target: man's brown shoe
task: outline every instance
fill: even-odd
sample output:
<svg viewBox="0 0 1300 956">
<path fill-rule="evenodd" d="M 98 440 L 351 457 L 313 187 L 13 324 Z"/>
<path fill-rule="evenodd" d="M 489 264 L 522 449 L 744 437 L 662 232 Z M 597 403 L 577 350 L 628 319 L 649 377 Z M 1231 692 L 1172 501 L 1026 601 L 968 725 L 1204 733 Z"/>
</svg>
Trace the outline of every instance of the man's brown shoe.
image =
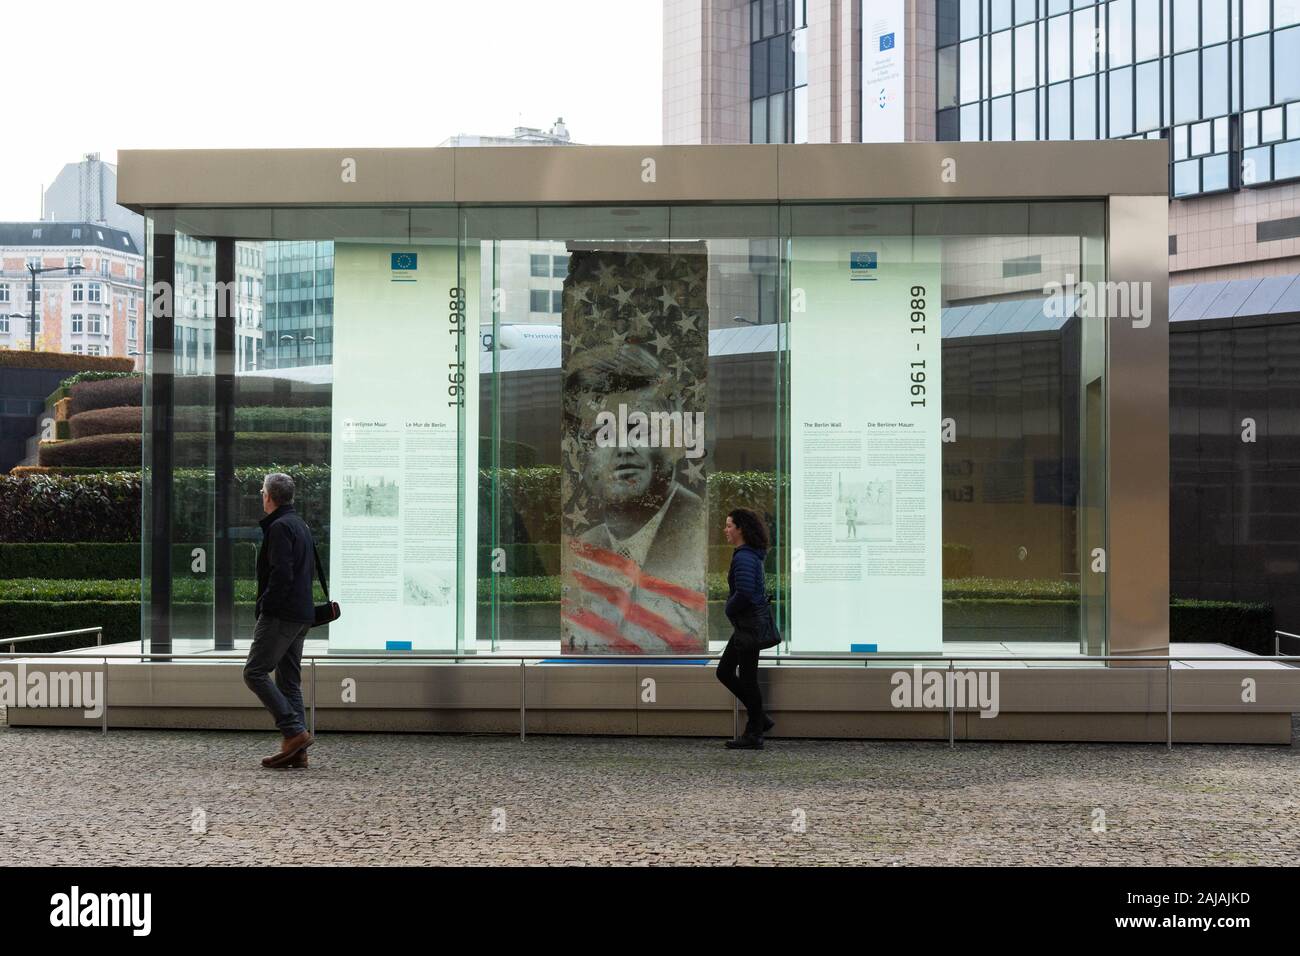
<svg viewBox="0 0 1300 956">
<path fill-rule="evenodd" d="M 295 736 L 284 739 L 279 753 L 263 758 L 262 765 L 269 768 L 277 768 L 289 763 L 295 757 L 306 750 L 314 741 L 312 735 L 305 730 Z"/>
</svg>

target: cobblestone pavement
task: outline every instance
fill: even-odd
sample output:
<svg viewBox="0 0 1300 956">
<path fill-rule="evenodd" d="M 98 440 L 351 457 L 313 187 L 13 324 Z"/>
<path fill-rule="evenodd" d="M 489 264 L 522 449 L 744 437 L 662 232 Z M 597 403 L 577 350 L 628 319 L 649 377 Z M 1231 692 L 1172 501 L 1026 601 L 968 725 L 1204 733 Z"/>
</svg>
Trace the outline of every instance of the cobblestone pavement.
<svg viewBox="0 0 1300 956">
<path fill-rule="evenodd" d="M 1295 864 L 1300 862 L 1300 747 L 1178 745 L 1170 755 L 1159 745 L 1010 744 L 903 742 L 839 742 L 773 739 L 763 752 L 730 752 L 713 739 L 537 737 L 333 734 L 320 738 L 307 771 L 264 771 L 258 759 L 277 743 L 272 733 L 119 730 L 108 733 L 0 727 L 5 812 L 0 818 L 0 857 L 12 864 L 691 864 Z M 1105 832 L 1093 832 L 1098 810 L 1104 812 Z"/>
</svg>

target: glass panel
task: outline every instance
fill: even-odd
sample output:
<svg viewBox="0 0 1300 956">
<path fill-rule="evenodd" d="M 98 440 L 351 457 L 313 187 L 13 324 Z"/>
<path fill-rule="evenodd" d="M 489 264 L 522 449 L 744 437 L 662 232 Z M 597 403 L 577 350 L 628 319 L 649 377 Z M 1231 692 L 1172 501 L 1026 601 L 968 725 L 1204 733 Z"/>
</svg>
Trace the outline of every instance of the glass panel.
<svg viewBox="0 0 1300 956">
<path fill-rule="evenodd" d="M 1174 186 L 1173 195 L 1178 196 L 1192 195 L 1200 191 L 1199 182 L 1199 167 L 1200 161 L 1195 159 L 1174 163 Z"/>
<path fill-rule="evenodd" d="M 1245 40 L 1243 46 L 1243 109 L 1250 109 L 1270 105 L 1272 101 L 1270 89 L 1271 70 L 1270 49 L 1270 36 L 1262 35 Z"/>
<path fill-rule="evenodd" d="M 1228 0 L 1202 0 L 1202 45 L 1207 46 L 1228 40 Z"/>
<path fill-rule="evenodd" d="M 1300 24 L 1300 0 L 1274 0 L 1273 17 L 1273 29 Z"/>
<path fill-rule="evenodd" d="M 1243 146 L 1250 147 L 1258 145 L 1259 141 L 1259 114 L 1255 112 L 1244 113 L 1242 119 L 1242 130 Z"/>
<path fill-rule="evenodd" d="M 1070 83 L 1055 84 L 1048 89 L 1048 97 L 1049 139 L 1056 140 L 1070 140 L 1072 133 L 1070 102 Z"/>
<path fill-rule="evenodd" d="M 794 110 L 794 127 L 793 142 L 798 143 L 808 143 L 807 93 L 809 89 L 805 86 L 795 90 L 793 94 Z"/>
<path fill-rule="evenodd" d="M 973 104 L 960 108 L 960 136 L 963 141 L 979 141 L 981 137 L 979 119 L 979 104 Z"/>
<path fill-rule="evenodd" d="M 1273 171 L 1275 179 L 1282 180 L 1300 177 L 1300 140 L 1295 140 L 1273 146 Z"/>
<path fill-rule="evenodd" d="M 1090 8 L 1085 10 L 1077 11 L 1073 14 L 1073 76 L 1082 76 L 1094 72 L 1097 67 L 1097 57 L 1098 39 L 1096 24 L 1095 9 Z"/>
<path fill-rule="evenodd" d="M 1136 130 L 1141 131 L 1155 129 L 1161 126 L 1160 109 L 1159 61 L 1153 61 L 1137 66 L 1136 95 Z"/>
<path fill-rule="evenodd" d="M 1198 156 L 1213 152 L 1211 124 L 1207 123 L 1199 123 L 1192 126 L 1190 130 L 1191 142 L 1190 149 L 1191 155 Z"/>
<path fill-rule="evenodd" d="M 1054 82 L 1066 79 L 1070 76 L 1070 17 L 1063 16 L 1048 20 L 1048 80 Z"/>
<path fill-rule="evenodd" d="M 1003 95 L 1011 91 L 1012 73 L 1011 34 L 1010 30 L 993 35 L 992 40 L 991 79 L 993 96 Z"/>
<path fill-rule="evenodd" d="M 963 40 L 972 39 L 980 34 L 980 9 L 981 0 L 961 0 L 960 7 L 960 35 Z"/>
<path fill-rule="evenodd" d="M 782 93 L 769 97 L 768 135 L 770 143 L 782 143 L 788 141 L 785 120 L 785 108 L 786 94 Z"/>
<path fill-rule="evenodd" d="M 1136 12 L 1135 21 L 1138 27 L 1134 32 L 1135 46 L 1135 59 L 1140 62 L 1160 56 L 1160 31 L 1154 26 L 1159 22 L 1160 10 L 1159 0 L 1136 0 Z"/>
<path fill-rule="evenodd" d="M 1206 117 L 1222 116 L 1228 112 L 1228 67 L 1227 44 L 1204 49 L 1201 54 L 1202 60 L 1202 94 L 1203 100 L 1202 115 Z"/>
<path fill-rule="evenodd" d="M 1015 23 L 1020 24 L 1030 22 L 1036 18 L 1036 0 L 1015 0 Z"/>
<path fill-rule="evenodd" d="M 1174 53 L 1193 49 L 1199 45 L 1199 0 L 1173 0 L 1172 11 L 1173 47 Z"/>
<path fill-rule="evenodd" d="M 1284 135 L 1283 111 L 1280 107 L 1260 112 L 1261 124 L 1261 142 L 1273 142 L 1283 139 Z"/>
<path fill-rule="evenodd" d="M 1096 77 L 1088 77 L 1073 81 L 1074 97 L 1074 138 L 1082 140 L 1097 139 L 1096 124 Z"/>
<path fill-rule="evenodd" d="M 1242 0 L 1242 35 L 1247 36 L 1265 31 L 1270 28 L 1270 0 Z"/>
<path fill-rule="evenodd" d="M 1248 149 L 1243 152 L 1242 169 L 1242 183 L 1247 186 L 1272 180 L 1271 157 L 1271 147 L 1258 148 Z"/>
<path fill-rule="evenodd" d="M 794 63 L 794 73 L 793 84 L 797 87 L 807 84 L 807 28 L 795 31 L 791 35 L 791 46 Z M 955 55 L 955 48 L 950 48 L 951 52 Z"/>
<path fill-rule="evenodd" d="M 1108 22 L 1109 40 L 1107 45 L 1108 61 L 1112 67 L 1129 64 L 1133 57 L 1132 0 L 1113 0 L 1108 5 Z"/>
<path fill-rule="evenodd" d="M 937 49 L 937 109 L 943 109 L 958 104 L 957 46 Z"/>
<path fill-rule="evenodd" d="M 1112 71 L 1109 75 L 1109 124 L 1108 136 L 1113 137 L 1121 137 L 1131 135 L 1134 131 L 1133 125 L 1132 82 L 1132 67 L 1128 67 Z"/>
<path fill-rule="evenodd" d="M 751 101 L 751 143 L 767 143 L 767 102 L 765 97 Z"/>
<path fill-rule="evenodd" d="M 1012 139 L 1011 96 L 1006 96 L 992 101 L 992 134 L 991 139 L 995 141 L 1007 141 Z"/>
<path fill-rule="evenodd" d="M 1011 0 L 991 0 L 991 18 L 990 31 L 997 31 L 1005 29 L 1011 26 Z"/>
<path fill-rule="evenodd" d="M 768 92 L 776 92 L 786 89 L 789 85 L 789 61 L 788 40 L 787 36 L 777 36 L 768 41 Z"/>
<path fill-rule="evenodd" d="M 1225 190 L 1229 187 L 1228 172 L 1228 154 L 1223 154 L 1206 157 L 1202 162 L 1202 191 L 1207 192 Z"/>
<path fill-rule="evenodd" d="M 1033 24 L 1015 29 L 1015 89 L 1019 91 L 1033 88 L 1036 83 L 1037 55 L 1035 27 Z"/>
<path fill-rule="evenodd" d="M 962 104 L 974 102 L 980 98 L 980 77 L 979 40 L 971 40 L 960 44 L 960 100 Z"/>
<path fill-rule="evenodd" d="M 1178 55 L 1174 59 L 1174 87 L 1173 94 L 1174 122 L 1179 124 L 1200 118 L 1199 85 L 1200 78 L 1199 65 L 1199 52 L 1194 51 Z"/>
<path fill-rule="evenodd" d="M 768 70 L 767 57 L 768 46 L 765 41 L 751 46 L 751 86 L 750 93 L 751 97 L 761 97 L 769 93 L 767 75 Z"/>
<path fill-rule="evenodd" d="M 1037 136 L 1037 99 L 1036 92 L 1032 90 L 1015 95 L 1015 108 L 1016 112 L 1015 121 L 1016 131 L 1015 136 L 1017 140 L 1035 140 Z"/>
<path fill-rule="evenodd" d="M 1274 98 L 1274 102 L 1282 103 L 1300 98 L 1300 26 L 1280 31 L 1275 34 L 1275 56 L 1274 61 L 1276 65 Z"/>
</svg>

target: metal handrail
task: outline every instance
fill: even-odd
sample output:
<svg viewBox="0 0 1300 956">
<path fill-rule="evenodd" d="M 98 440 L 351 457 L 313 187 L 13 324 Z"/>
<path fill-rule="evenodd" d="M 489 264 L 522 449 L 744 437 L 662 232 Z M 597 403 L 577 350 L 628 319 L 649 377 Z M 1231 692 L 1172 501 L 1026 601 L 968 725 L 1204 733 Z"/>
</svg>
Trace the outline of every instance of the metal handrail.
<svg viewBox="0 0 1300 956">
<path fill-rule="evenodd" d="M 91 627 L 82 629 L 19 637 L 0 639 L 0 644 L 9 644 L 11 653 L 17 644 L 93 633 L 97 636 L 96 645 L 101 647 L 103 639 L 102 627 Z"/>
<path fill-rule="evenodd" d="M 1274 634 L 1275 638 L 1274 645 L 1274 654 L 1277 655 L 1280 653 L 1280 641 L 1281 637 L 1286 637 L 1300 640 L 1300 634 L 1296 634 L 1280 630 L 1275 629 Z"/>
<path fill-rule="evenodd" d="M 1300 664 L 1300 655 L 1260 655 L 1244 658 L 1239 655 L 1039 655 L 823 654 L 783 654 L 764 658 L 770 661 L 849 662 L 890 661 L 947 664 L 946 670 L 951 674 L 957 661 L 977 663 L 1042 661 L 1068 663 L 1121 661 L 1163 663 L 1166 669 L 1166 704 L 1167 750 L 1173 750 L 1173 663 L 1200 662 L 1260 662 Z M 488 654 L 423 653 L 399 654 L 372 652 L 304 654 L 302 659 L 308 661 L 313 675 L 310 724 L 313 735 L 316 727 L 316 660 L 341 662 L 375 660 L 399 664 L 411 661 L 482 661 L 519 662 L 520 700 L 520 741 L 526 739 L 526 661 L 555 660 L 556 653 L 492 653 Z M 101 663 L 106 689 L 109 660 L 156 660 L 247 661 L 246 654 L 177 653 L 140 651 L 133 653 L 97 654 L 92 657 Z M 682 655 L 637 655 L 617 664 L 633 667 L 642 661 L 721 660 L 722 654 L 703 653 Z M 949 695 L 948 711 L 949 748 L 955 748 L 955 695 Z M 613 659 L 611 655 L 562 655 L 563 662 L 598 661 L 608 664 Z M 0 653 L 0 659 L 28 659 L 38 655 L 14 652 Z M 105 692 L 102 710 L 102 733 L 108 731 L 108 704 Z M 59 657 L 65 660 L 77 660 L 66 652 L 53 652 L 40 657 Z M 13 639 L 19 641 L 62 635 L 53 634 Z M 733 701 L 733 731 L 739 704 Z M 69 634 L 99 631 L 93 628 Z"/>
</svg>

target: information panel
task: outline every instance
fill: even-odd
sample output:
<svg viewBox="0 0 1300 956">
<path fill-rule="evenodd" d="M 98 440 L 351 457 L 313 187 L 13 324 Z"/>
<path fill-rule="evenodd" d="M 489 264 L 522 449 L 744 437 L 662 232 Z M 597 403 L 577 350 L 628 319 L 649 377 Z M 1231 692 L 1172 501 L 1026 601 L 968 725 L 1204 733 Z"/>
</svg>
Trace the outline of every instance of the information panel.
<svg viewBox="0 0 1300 956">
<path fill-rule="evenodd" d="M 458 554 L 473 555 L 476 538 L 476 442 L 465 442 L 464 489 L 458 481 L 458 433 L 477 435 L 478 355 L 474 337 L 463 334 L 468 316 L 477 316 L 476 307 L 458 288 L 456 250 L 452 247 L 336 243 L 331 484 L 331 596 L 341 604 L 343 615 L 329 627 L 330 650 L 456 650 L 457 576 L 463 577 L 464 647 L 474 642 L 475 566 L 472 560 L 458 561 Z M 464 529 L 458 529 L 458 513 L 463 513 Z"/>
<path fill-rule="evenodd" d="M 790 363 L 792 571 L 791 648 L 798 652 L 870 650 L 881 652 L 940 651 L 942 642 L 940 280 L 938 239 L 876 238 L 808 238 L 792 240 L 791 269 L 792 309 Z"/>
</svg>

